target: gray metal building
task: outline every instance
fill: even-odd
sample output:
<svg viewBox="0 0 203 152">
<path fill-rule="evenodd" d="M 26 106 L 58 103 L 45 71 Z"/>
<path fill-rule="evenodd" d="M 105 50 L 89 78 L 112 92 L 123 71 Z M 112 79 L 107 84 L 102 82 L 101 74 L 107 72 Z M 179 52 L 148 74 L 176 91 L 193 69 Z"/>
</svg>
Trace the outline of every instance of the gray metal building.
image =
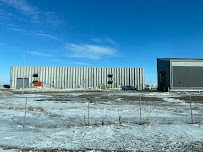
<svg viewBox="0 0 203 152">
<path fill-rule="evenodd" d="M 157 61 L 157 66 L 158 86 L 158 90 L 165 91 L 169 90 L 167 89 L 174 90 L 203 90 L 203 59 L 194 59 L 176 58 L 158 58 Z"/>
<path fill-rule="evenodd" d="M 22 88 L 24 79 L 24 88 L 33 88 L 33 82 L 39 81 L 43 83 L 43 87 L 63 89 L 74 88 L 94 88 L 102 86 L 103 87 L 107 87 L 118 88 L 120 84 L 121 86 L 126 85 L 130 85 L 134 86 L 138 89 L 144 89 L 144 68 L 127 68 L 95 67 L 54 67 L 34 66 L 11 66 L 11 88 Z"/>
</svg>

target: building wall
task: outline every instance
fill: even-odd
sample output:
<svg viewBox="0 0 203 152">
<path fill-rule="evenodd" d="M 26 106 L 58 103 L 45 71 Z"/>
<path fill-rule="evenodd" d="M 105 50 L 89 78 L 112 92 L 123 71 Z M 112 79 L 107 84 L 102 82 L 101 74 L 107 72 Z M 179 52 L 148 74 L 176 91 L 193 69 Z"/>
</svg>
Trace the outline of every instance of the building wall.
<svg viewBox="0 0 203 152">
<path fill-rule="evenodd" d="M 203 59 L 192 59 L 164 58 L 160 58 L 158 59 L 157 60 L 157 71 L 158 85 L 158 89 L 163 91 L 167 91 L 167 87 L 168 87 L 173 90 L 186 90 L 203 89 Z M 160 73 L 162 72 L 164 71 L 166 75 L 165 77 L 165 81 L 159 81 L 161 80 Z"/>
<path fill-rule="evenodd" d="M 169 88 L 168 87 L 170 88 L 170 81 L 171 83 L 170 79 L 171 81 L 170 76 L 170 61 L 161 59 L 157 59 L 157 74 L 158 82 L 157 80 L 158 84 L 158 90 L 163 91 L 165 91 Z M 164 78 L 163 73 L 165 73 L 165 77 Z"/>
<path fill-rule="evenodd" d="M 170 88 L 175 89 L 194 89 L 203 88 L 203 60 L 196 60 L 192 61 L 175 61 L 171 62 L 172 70 L 172 78 L 173 76 L 172 87 Z"/>
<path fill-rule="evenodd" d="M 203 88 L 203 67 L 184 66 L 173 66 L 173 79 L 174 77 L 173 84 L 173 89 L 178 88 Z"/>
<path fill-rule="evenodd" d="M 43 82 L 43 86 L 45 87 L 62 89 L 71 88 L 87 88 L 91 87 L 93 88 L 100 87 L 98 86 L 102 85 L 105 87 L 109 87 L 111 86 L 107 84 L 108 79 L 107 75 L 110 74 L 114 75 L 112 76 L 113 83 L 111 87 L 116 88 L 118 88 L 120 84 L 121 86 L 126 85 L 130 85 L 134 86 L 139 89 L 143 89 L 144 87 L 144 69 L 142 68 L 128 68 L 94 67 L 52 67 L 32 66 L 12 66 L 11 69 L 11 86 L 12 88 L 16 88 L 18 78 L 28 78 L 29 82 L 29 88 L 33 87 L 33 81 L 37 80 L 41 82 Z M 38 78 L 34 78 L 32 74 L 38 74 Z"/>
</svg>

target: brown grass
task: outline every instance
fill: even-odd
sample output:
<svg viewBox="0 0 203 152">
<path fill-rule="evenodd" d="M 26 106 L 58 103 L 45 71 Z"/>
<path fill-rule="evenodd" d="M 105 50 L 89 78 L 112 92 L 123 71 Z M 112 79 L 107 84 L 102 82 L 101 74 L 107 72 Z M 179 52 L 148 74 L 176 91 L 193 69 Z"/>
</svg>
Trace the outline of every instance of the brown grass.
<svg viewBox="0 0 203 152">
<path fill-rule="evenodd" d="M 191 96 L 191 101 L 194 103 L 203 103 L 203 96 L 198 95 L 194 96 L 195 95 Z M 188 104 L 190 101 L 190 96 L 183 96 L 179 97 L 173 97 L 176 99 L 183 100 L 187 102 Z"/>
</svg>

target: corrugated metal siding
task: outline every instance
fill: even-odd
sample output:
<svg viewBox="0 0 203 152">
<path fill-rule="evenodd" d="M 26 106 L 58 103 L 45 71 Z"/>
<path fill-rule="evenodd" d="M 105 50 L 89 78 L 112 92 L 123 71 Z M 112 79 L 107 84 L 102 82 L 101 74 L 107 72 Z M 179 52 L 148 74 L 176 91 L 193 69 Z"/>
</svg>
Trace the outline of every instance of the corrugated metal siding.
<svg viewBox="0 0 203 152">
<path fill-rule="evenodd" d="M 43 85 L 47 87 L 54 88 L 62 89 L 71 88 L 87 88 L 91 87 L 95 88 L 101 86 L 99 85 L 107 86 L 111 86 L 107 84 L 108 79 L 107 76 L 109 74 L 113 74 L 113 79 L 112 77 L 113 82 L 112 87 L 117 88 L 118 88 L 120 84 L 121 86 L 126 85 L 130 85 L 134 86 L 139 89 L 143 89 L 144 87 L 144 69 L 142 68 L 127 68 L 93 67 L 48 67 L 28 66 L 15 66 L 11 67 L 11 86 L 12 88 L 16 88 L 17 82 L 17 78 L 28 78 L 29 80 L 29 87 L 33 87 L 33 81 L 35 80 L 43 82 Z M 38 74 L 38 78 L 34 78 L 32 74 Z"/>
<path fill-rule="evenodd" d="M 178 66 L 174 66 L 173 69 L 173 88 L 196 88 L 203 87 L 203 67 L 194 67 L 188 66 L 190 67 Z"/>
</svg>

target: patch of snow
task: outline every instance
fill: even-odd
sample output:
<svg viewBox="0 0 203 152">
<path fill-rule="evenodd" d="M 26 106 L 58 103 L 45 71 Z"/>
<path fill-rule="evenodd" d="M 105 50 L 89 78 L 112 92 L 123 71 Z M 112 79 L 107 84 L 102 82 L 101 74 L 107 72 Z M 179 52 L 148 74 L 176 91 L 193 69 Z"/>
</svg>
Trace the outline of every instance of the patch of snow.
<svg viewBox="0 0 203 152">
<path fill-rule="evenodd" d="M 116 95 L 121 95 L 138 96 L 141 94 L 144 96 L 157 97 L 163 98 L 165 102 L 158 103 L 156 102 L 143 102 L 141 107 L 142 109 L 142 120 L 147 124 L 139 125 L 139 117 L 140 111 L 139 102 L 129 102 L 121 101 L 122 98 L 111 99 L 111 102 L 107 101 L 103 102 L 101 101 L 93 103 L 89 103 L 89 112 L 88 109 L 88 103 L 77 97 L 81 93 L 70 93 L 69 95 L 74 96 L 73 101 L 49 101 L 49 96 L 34 94 L 16 95 L 9 98 L 0 98 L 0 113 L 1 117 L 0 124 L 0 146 L 3 145 L 11 146 L 20 148 L 43 149 L 57 149 L 64 148 L 70 150 L 78 150 L 93 149 L 97 150 L 144 151 L 178 151 L 178 146 L 180 146 L 184 152 L 185 145 L 195 142 L 197 143 L 203 141 L 203 126 L 198 124 L 188 124 L 190 117 L 189 106 L 182 101 L 177 99 L 169 98 L 172 96 L 176 96 L 178 94 L 165 93 L 133 93 L 121 92 L 117 93 L 105 92 L 101 95 L 110 97 Z M 45 99 L 45 101 L 39 101 L 35 98 L 28 98 L 27 107 L 31 107 L 34 109 L 27 110 L 26 122 L 24 118 L 25 114 L 25 99 L 20 97 L 36 97 L 40 99 Z M 198 106 L 198 109 L 193 112 L 202 119 L 202 108 L 196 103 L 192 104 Z M 89 117 L 90 125 L 87 125 L 88 113 Z M 112 102 L 116 100 L 121 102 Z M 102 121 L 104 121 L 104 125 L 102 125 Z M 25 124 L 25 128 L 21 127 Z M 36 110 L 40 107 L 42 109 Z M 119 121 L 119 116 L 121 120 Z"/>
<path fill-rule="evenodd" d="M 165 102 L 174 103 L 184 103 L 184 101 L 177 99 L 172 98 L 168 98 L 164 97 L 166 98 L 162 98 Z"/>
</svg>

